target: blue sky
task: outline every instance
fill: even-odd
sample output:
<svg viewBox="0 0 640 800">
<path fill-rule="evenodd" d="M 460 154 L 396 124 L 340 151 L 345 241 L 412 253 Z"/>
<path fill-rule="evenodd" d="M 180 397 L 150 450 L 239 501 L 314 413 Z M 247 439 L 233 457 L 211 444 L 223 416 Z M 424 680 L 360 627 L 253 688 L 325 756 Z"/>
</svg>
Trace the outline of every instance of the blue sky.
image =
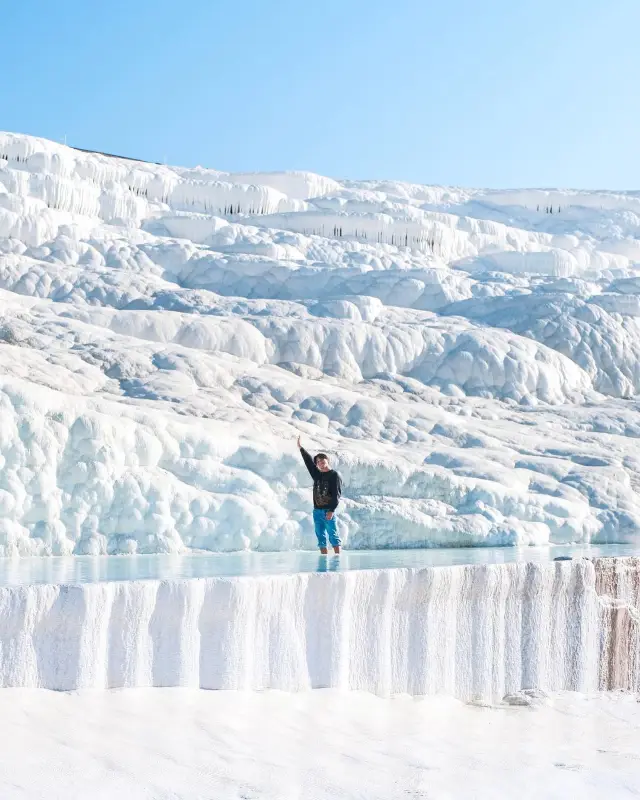
<svg viewBox="0 0 640 800">
<path fill-rule="evenodd" d="M 596 188 L 640 188 L 640 2 L 636 0 L 310 0 L 182 0 L 116 0 L 101 4 L 80 0 L 21 0 L 2 9 L 3 45 L 0 51 L 0 129 L 39 135 L 78 146 L 182 165 L 201 165 L 226 170 L 308 169 L 337 177 L 403 179 L 426 183 L 500 187 L 553 186 Z"/>
</svg>

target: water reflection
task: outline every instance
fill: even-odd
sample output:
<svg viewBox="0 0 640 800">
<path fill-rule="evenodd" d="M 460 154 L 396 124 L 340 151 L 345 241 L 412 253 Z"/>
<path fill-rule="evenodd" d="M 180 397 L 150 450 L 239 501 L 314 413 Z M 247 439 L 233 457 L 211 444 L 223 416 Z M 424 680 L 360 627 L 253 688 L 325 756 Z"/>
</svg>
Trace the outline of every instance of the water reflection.
<svg viewBox="0 0 640 800">
<path fill-rule="evenodd" d="M 333 556 L 319 555 L 316 571 L 319 572 L 331 572 L 338 571 L 340 567 L 340 556 Z"/>
<path fill-rule="evenodd" d="M 492 564 L 531 561 L 541 563 L 565 556 L 570 558 L 622 555 L 640 555 L 640 548 L 629 545 L 578 545 L 572 546 L 481 548 L 454 548 L 411 550 L 345 551 L 339 556 L 319 556 L 314 552 L 253 553 L 199 553 L 93 557 L 89 556 L 42 558 L 0 559 L 0 585 L 22 585 L 38 583 L 67 584 L 107 581 L 123 581 L 157 579 L 179 579 L 318 572 L 387 568 L 413 568 L 471 564 Z"/>
</svg>

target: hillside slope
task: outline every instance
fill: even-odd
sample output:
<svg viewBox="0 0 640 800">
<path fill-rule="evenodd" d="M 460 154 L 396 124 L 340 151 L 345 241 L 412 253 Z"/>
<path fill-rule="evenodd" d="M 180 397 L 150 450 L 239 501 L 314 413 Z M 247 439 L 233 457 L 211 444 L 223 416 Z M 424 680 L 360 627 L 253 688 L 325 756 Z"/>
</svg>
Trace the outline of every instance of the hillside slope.
<svg viewBox="0 0 640 800">
<path fill-rule="evenodd" d="M 481 191 L 374 181 L 338 181 L 308 173 L 230 174 L 212 170 L 173 168 L 83 152 L 34 137 L 0 132 L 0 555 L 161 552 L 192 548 L 215 550 L 313 548 L 309 483 L 295 446 L 295 437 L 331 453 L 346 482 L 340 524 L 348 548 L 639 541 L 640 419 L 636 397 L 640 389 L 640 193 L 541 190 Z"/>
</svg>

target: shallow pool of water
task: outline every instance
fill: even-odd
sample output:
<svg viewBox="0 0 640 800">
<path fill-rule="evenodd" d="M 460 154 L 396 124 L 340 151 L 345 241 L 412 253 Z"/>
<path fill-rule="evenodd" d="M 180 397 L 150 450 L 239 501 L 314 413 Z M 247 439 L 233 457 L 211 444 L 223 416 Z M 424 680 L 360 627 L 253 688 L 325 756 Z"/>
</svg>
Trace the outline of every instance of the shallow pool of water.
<svg viewBox="0 0 640 800">
<path fill-rule="evenodd" d="M 89 556 L 0 559 L 0 585 L 23 585 L 44 583 L 67 584 L 107 581 L 249 576 L 387 568 L 414 568 L 474 564 L 493 564 L 530 561 L 540 563 L 564 557 L 572 558 L 606 556 L 640 555 L 640 547 L 629 545 L 558 545 L 546 547 L 460 548 L 360 551 L 345 551 L 339 556 L 321 556 L 315 552 L 225 553 L 199 553 L 93 557 Z"/>
</svg>

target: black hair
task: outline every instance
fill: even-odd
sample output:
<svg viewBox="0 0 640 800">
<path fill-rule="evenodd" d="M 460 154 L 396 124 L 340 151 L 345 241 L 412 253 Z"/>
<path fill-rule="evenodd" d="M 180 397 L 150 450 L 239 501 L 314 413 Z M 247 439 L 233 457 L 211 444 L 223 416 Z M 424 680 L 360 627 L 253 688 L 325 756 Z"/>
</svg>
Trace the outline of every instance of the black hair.
<svg viewBox="0 0 640 800">
<path fill-rule="evenodd" d="M 314 460 L 314 464 L 317 464 L 318 459 L 324 459 L 329 460 L 329 458 L 327 454 L 323 453 L 319 453 L 315 455 Z"/>
</svg>

